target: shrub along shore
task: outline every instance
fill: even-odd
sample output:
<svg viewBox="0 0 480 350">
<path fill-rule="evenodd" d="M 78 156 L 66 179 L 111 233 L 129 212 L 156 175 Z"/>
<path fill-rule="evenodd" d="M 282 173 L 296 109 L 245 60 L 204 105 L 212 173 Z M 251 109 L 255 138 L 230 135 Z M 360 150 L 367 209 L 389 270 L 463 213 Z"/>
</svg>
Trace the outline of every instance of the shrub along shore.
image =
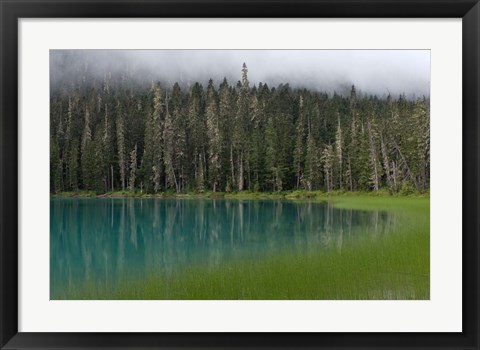
<svg viewBox="0 0 480 350">
<path fill-rule="evenodd" d="M 118 191 L 99 194 L 93 191 L 62 192 L 50 194 L 52 198 L 186 198 L 237 199 L 306 199 L 312 200 L 319 199 L 342 197 L 384 197 L 401 198 L 405 197 L 412 198 L 430 198 L 430 192 L 421 193 L 415 192 L 391 194 L 385 190 L 380 190 L 376 192 L 361 192 L 339 191 L 323 192 L 325 191 L 314 191 L 296 190 L 294 191 L 270 192 L 255 192 L 251 191 L 231 192 L 187 192 L 183 193 L 169 192 L 163 192 L 156 194 L 152 194 L 128 191 Z"/>
</svg>

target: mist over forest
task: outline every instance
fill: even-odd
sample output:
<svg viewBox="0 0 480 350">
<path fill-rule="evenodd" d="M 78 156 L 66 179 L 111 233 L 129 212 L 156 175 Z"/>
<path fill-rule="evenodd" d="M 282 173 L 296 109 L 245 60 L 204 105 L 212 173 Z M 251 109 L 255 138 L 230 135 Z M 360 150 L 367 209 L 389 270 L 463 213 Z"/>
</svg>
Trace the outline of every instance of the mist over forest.
<svg viewBox="0 0 480 350">
<path fill-rule="evenodd" d="M 429 99 L 430 53 L 424 50 L 122 50 L 52 50 L 50 54 L 51 95 L 50 100 L 50 187 L 52 193 L 83 190 L 98 193 L 125 191 L 155 194 L 167 192 L 221 192 L 244 191 L 277 192 L 294 190 L 319 191 L 387 191 L 391 193 L 422 193 L 429 190 L 430 166 L 430 103 Z"/>
<path fill-rule="evenodd" d="M 367 94 L 385 98 L 389 95 L 396 96 L 403 94 L 410 99 L 429 95 L 430 83 L 430 52 L 426 50 L 52 50 L 50 56 L 51 83 L 53 90 L 72 83 L 77 79 L 85 79 L 89 81 L 103 79 L 105 74 L 109 74 L 114 79 L 125 79 L 140 86 L 151 86 L 152 82 L 160 81 L 167 85 L 172 85 L 177 82 L 184 88 L 196 82 L 206 85 L 211 78 L 218 86 L 225 77 L 233 85 L 240 79 L 238 70 L 245 61 L 249 68 L 249 79 L 251 84 L 266 83 L 272 87 L 287 83 L 293 88 L 305 88 L 319 92 L 336 93 L 347 96 L 352 85 L 356 86 L 357 94 Z"/>
</svg>

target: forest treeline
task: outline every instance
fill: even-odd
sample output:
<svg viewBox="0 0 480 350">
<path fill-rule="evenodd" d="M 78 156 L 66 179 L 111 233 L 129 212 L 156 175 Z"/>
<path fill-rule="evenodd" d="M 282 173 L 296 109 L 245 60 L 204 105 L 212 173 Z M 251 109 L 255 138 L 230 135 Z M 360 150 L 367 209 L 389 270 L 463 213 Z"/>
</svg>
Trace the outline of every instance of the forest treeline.
<svg viewBox="0 0 480 350">
<path fill-rule="evenodd" d="M 113 77 L 107 73 L 101 78 L 85 75 L 51 90 L 50 157 L 50 192 L 87 190 L 99 193 L 121 190 L 130 190 L 144 193 L 204 191 L 281 191 L 298 189 L 315 190 L 377 191 L 384 188 L 392 193 L 417 191 L 424 192 L 429 189 L 430 149 L 430 115 L 428 98 L 409 100 L 403 96 L 382 98 L 359 94 L 353 85 L 349 96 L 291 88 L 288 84 L 270 88 L 265 82 L 253 87 L 249 82 L 247 65 L 243 64 L 240 81 L 232 85 L 225 79 L 218 87 L 211 79 L 205 87 L 197 82 L 182 88 L 178 83 L 166 87 L 160 83 L 131 84 L 127 74 Z"/>
</svg>

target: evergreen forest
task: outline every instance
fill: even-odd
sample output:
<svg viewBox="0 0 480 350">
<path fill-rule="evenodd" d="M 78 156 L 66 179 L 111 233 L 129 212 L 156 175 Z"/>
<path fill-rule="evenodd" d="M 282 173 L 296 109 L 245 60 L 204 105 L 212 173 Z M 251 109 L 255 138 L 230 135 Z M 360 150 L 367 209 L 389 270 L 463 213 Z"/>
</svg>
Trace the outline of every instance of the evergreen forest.
<svg viewBox="0 0 480 350">
<path fill-rule="evenodd" d="M 50 105 L 50 193 L 90 191 L 100 194 L 118 191 L 153 194 L 168 193 L 235 192 L 239 191 L 276 192 L 295 190 L 316 191 L 387 191 L 391 193 L 424 193 L 429 191 L 430 165 L 430 122 L 429 97 L 410 99 L 402 95 L 381 97 L 362 93 L 352 85 L 348 94 L 316 91 L 292 86 L 286 83 L 271 87 L 266 83 L 253 84 L 249 82 L 247 64 L 239 68 L 239 82 L 209 80 L 205 86 L 198 82 L 169 84 L 159 81 L 130 79 L 131 72 L 114 76 L 106 70 L 101 78 L 86 71 L 64 83 L 51 88 Z"/>
</svg>

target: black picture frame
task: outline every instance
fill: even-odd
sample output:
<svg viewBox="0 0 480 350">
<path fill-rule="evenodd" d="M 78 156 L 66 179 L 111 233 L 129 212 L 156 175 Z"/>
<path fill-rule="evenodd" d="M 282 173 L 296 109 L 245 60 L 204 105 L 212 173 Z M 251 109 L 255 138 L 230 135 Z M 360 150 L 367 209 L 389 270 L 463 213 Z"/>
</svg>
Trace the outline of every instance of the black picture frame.
<svg viewBox="0 0 480 350">
<path fill-rule="evenodd" d="M 121 348 L 234 348 L 238 349 L 279 348 L 357 349 L 361 348 L 410 349 L 479 349 L 479 298 L 478 293 L 479 271 L 478 209 L 479 89 L 479 24 L 480 6 L 476 0 L 303 0 L 240 0 L 137 0 L 101 1 L 77 0 L 69 1 L 47 0 L 30 0 L 24 1 L 0 0 L 1 21 L 0 172 L 0 349 Z M 133 17 L 137 18 L 158 17 L 254 17 L 261 18 L 285 17 L 302 18 L 307 17 L 428 18 L 462 18 L 463 72 L 463 148 L 462 152 L 463 168 L 463 233 L 463 332 L 459 333 L 30 333 L 18 332 L 18 136 L 18 18 L 54 18 L 58 17 L 68 18 Z"/>
</svg>

